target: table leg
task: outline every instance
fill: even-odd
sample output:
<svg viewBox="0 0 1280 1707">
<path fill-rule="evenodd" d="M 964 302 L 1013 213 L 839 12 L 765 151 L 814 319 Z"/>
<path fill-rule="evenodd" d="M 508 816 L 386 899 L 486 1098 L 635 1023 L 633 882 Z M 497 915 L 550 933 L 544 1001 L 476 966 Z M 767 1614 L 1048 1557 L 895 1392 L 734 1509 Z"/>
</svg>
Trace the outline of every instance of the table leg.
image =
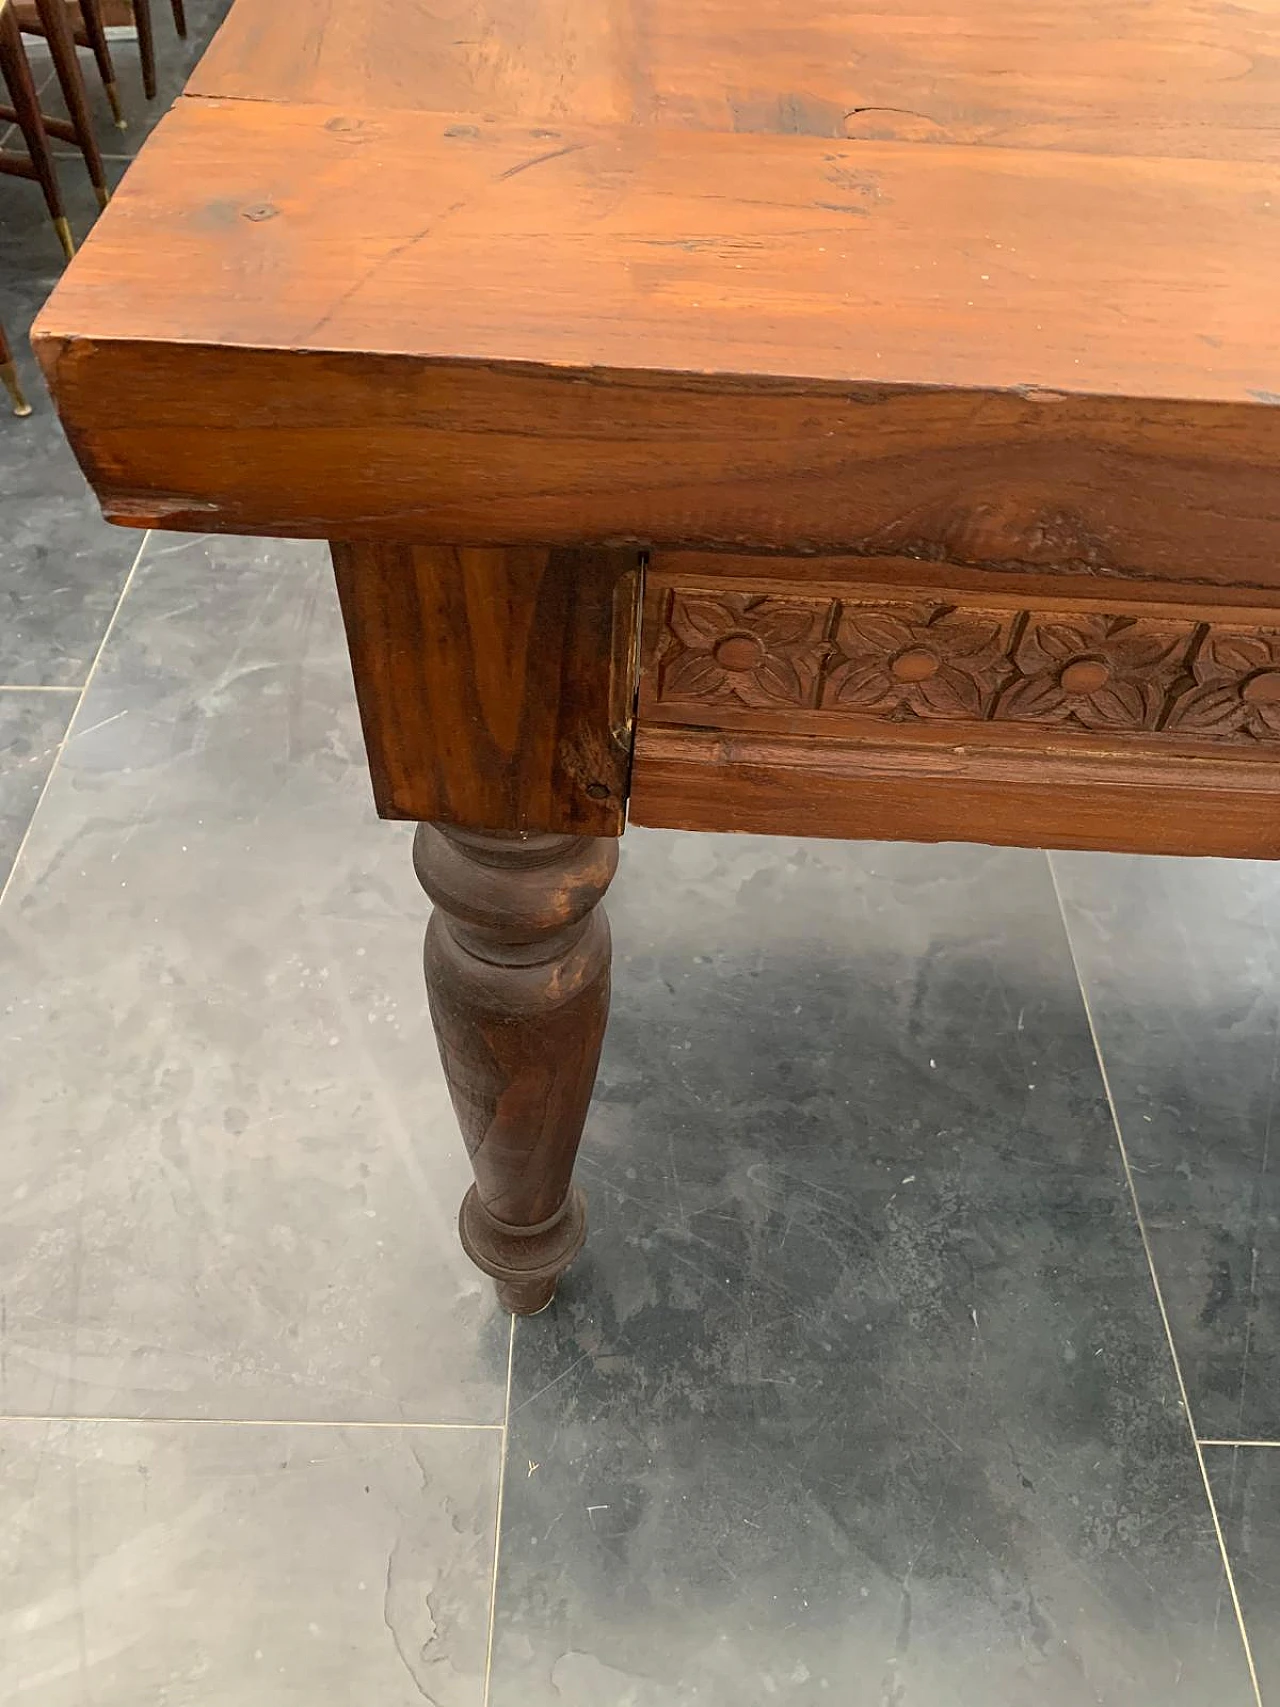
<svg viewBox="0 0 1280 1707">
<path fill-rule="evenodd" d="M 519 1315 L 543 1309 L 585 1236 L 585 1208 L 570 1178 L 592 1091 L 609 1004 L 609 927 L 599 903 L 616 868 L 629 771 L 641 581 L 638 551 L 455 547 L 390 542 L 334 543 L 333 554 L 377 804 L 383 816 L 418 818 L 414 852 L 416 874 L 436 907 L 427 931 L 425 961 L 430 1008 L 451 1094 L 476 1178 L 462 1208 L 459 1231 L 469 1256 L 496 1281 L 502 1304 Z"/>
<path fill-rule="evenodd" d="M 431 1013 L 449 1088 L 476 1177 L 459 1216 L 462 1244 L 473 1261 L 496 1280 L 501 1303 L 516 1314 L 533 1314 L 550 1303 L 559 1275 L 577 1254 L 585 1236 L 585 1203 L 570 1181 L 596 1074 L 610 996 L 610 935 L 600 900 L 618 864 L 616 840 L 551 834 L 493 834 L 422 824 L 415 837 L 415 870 L 435 908 L 426 935 L 425 966 Z"/>
</svg>

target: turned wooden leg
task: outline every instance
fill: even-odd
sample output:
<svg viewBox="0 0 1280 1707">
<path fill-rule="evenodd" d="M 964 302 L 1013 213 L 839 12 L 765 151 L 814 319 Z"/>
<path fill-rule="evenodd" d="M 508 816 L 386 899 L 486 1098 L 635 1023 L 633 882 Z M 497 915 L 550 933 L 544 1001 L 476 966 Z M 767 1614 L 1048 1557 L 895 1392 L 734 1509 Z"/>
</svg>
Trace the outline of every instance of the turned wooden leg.
<svg viewBox="0 0 1280 1707">
<path fill-rule="evenodd" d="M 383 817 L 416 819 L 415 870 L 436 907 L 424 950 L 430 1005 L 449 1086 L 476 1175 L 461 1212 L 461 1242 L 475 1262 L 496 1280 L 503 1305 L 521 1315 L 543 1309 L 585 1236 L 584 1206 L 570 1179 L 596 1072 L 609 994 L 609 933 L 599 902 L 615 870 L 628 786 L 643 566 L 635 548 L 477 547 L 381 541 L 333 543 L 333 555 L 377 806 Z"/>
<path fill-rule="evenodd" d="M 435 907 L 426 935 L 425 966 L 431 1012 L 450 1091 L 476 1177 L 459 1215 L 462 1244 L 476 1265 L 495 1279 L 501 1304 L 516 1314 L 533 1314 L 551 1302 L 558 1279 L 586 1237 L 585 1203 L 570 1179 L 593 1087 L 607 1015 L 610 983 L 610 936 L 600 901 L 618 864 L 615 839 L 559 834 L 477 832 L 421 823 L 414 839 L 414 870 Z"/>
</svg>

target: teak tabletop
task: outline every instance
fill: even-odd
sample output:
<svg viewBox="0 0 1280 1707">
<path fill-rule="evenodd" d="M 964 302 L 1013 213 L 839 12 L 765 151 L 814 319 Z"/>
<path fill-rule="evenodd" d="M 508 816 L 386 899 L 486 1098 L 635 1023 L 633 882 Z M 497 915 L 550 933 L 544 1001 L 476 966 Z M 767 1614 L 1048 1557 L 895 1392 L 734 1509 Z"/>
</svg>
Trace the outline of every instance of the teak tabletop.
<svg viewBox="0 0 1280 1707">
<path fill-rule="evenodd" d="M 38 321 L 34 337 L 76 452 L 110 519 L 129 525 L 330 539 L 379 811 L 421 821 L 414 859 L 436 907 L 426 942 L 431 1009 L 477 1182 L 462 1208 L 463 1241 L 513 1310 L 541 1308 L 584 1237 L 583 1201 L 569 1183 L 607 1014 L 609 945 L 601 907 L 624 823 L 1272 857 L 1280 842 L 1280 8 L 1198 0 L 913 0 L 819 0 L 317 0 L 307 7 L 241 0 Z"/>
</svg>

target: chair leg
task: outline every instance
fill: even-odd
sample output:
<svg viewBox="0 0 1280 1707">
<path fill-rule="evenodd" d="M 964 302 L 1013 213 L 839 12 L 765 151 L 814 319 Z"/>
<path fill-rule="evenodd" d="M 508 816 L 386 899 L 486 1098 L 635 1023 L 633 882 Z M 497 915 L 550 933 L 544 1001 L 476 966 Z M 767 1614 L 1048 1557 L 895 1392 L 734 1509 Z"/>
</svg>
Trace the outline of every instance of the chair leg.
<svg viewBox="0 0 1280 1707">
<path fill-rule="evenodd" d="M 184 0 L 172 0 L 172 7 L 176 29 L 179 37 L 186 39 L 188 33 L 185 12 Z"/>
<path fill-rule="evenodd" d="M 0 5 L 0 74 L 6 86 L 31 164 L 32 174 L 41 186 L 51 218 L 67 258 L 74 254 L 74 243 L 63 202 L 55 164 L 39 105 L 37 92 L 16 19 L 10 7 Z"/>
<path fill-rule="evenodd" d="M 150 0 L 131 0 L 137 31 L 144 92 L 147 99 L 154 99 L 157 91 L 155 44 Z"/>
<path fill-rule="evenodd" d="M 93 128 L 84 84 L 64 0 L 36 0 L 37 8 L 72 125 L 100 206 L 105 207 L 110 197 L 105 170 Z"/>
<path fill-rule="evenodd" d="M 32 410 L 23 393 L 18 378 L 11 350 L 2 324 L 0 324 L 0 382 L 8 393 L 12 402 L 13 412 L 16 416 L 23 417 L 30 415 Z"/>
<path fill-rule="evenodd" d="M 105 29 L 100 0 L 78 0 L 86 38 L 93 52 L 116 126 L 121 130 L 127 129 L 121 106 L 115 73 Z"/>
</svg>

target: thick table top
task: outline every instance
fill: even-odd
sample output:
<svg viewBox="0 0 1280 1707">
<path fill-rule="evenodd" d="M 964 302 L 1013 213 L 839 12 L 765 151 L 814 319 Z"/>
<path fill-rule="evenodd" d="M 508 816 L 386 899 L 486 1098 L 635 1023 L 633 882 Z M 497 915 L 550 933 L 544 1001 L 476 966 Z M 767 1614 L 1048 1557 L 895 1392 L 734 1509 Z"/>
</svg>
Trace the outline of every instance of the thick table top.
<svg viewBox="0 0 1280 1707">
<path fill-rule="evenodd" d="M 465 110 L 502 118 L 821 138 L 966 144 L 1135 156 L 1271 160 L 1280 159 L 1280 14 L 1272 0 L 1079 0 L 1067 7 L 1050 0 L 914 0 L 911 4 L 852 0 L 328 0 L 288 8 L 267 0 L 241 0 L 190 83 L 189 94 L 423 111 Z"/>
<path fill-rule="evenodd" d="M 1257 484 L 1280 464 L 1280 182 L 1280 0 L 912 0 L 817 0 L 312 0 L 241 0 L 41 317 L 36 336 L 78 451 L 116 520 L 292 533 L 399 531 L 497 538 L 654 537 L 669 543 L 847 546 L 864 542 L 884 508 L 829 494 L 841 470 L 870 456 L 857 408 L 877 408 L 875 444 L 1035 443 L 1046 458 L 1068 438 L 1147 459 L 1193 441 L 1207 492 L 1224 467 L 1249 470 L 1245 509 L 1275 511 Z M 536 478 L 517 450 L 534 438 L 546 452 Z M 826 521 L 800 522 L 815 493 L 827 493 Z M 1067 557 L 1112 548 L 1071 537 Z M 806 440 L 802 465 L 775 448 Z M 706 502 L 731 477 L 735 502 Z"/>
</svg>

